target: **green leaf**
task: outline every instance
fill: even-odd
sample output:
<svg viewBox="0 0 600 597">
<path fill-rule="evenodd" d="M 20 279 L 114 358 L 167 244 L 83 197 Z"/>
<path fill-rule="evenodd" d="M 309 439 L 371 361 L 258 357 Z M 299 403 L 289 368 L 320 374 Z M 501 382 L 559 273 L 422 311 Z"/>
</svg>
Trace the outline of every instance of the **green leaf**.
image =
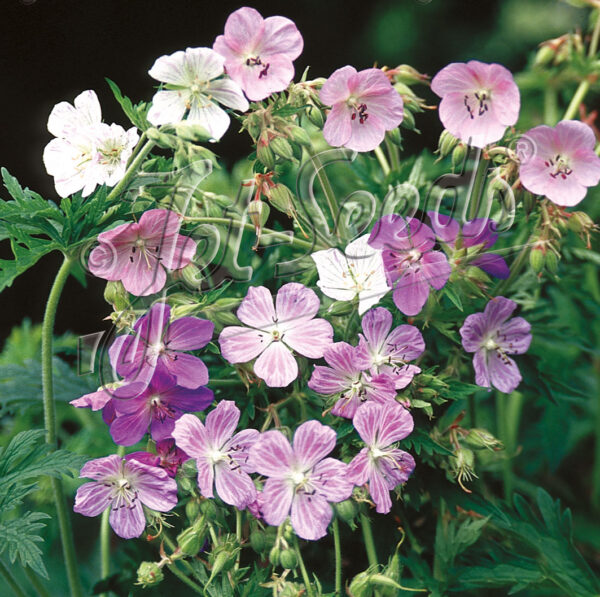
<svg viewBox="0 0 600 597">
<path fill-rule="evenodd" d="M 105 79 L 112 91 L 115 98 L 121 106 L 125 114 L 134 125 L 141 130 L 146 130 L 151 126 L 146 117 L 149 107 L 149 103 L 141 102 L 135 106 L 128 97 L 124 96 L 116 83 L 106 77 Z"/>
<path fill-rule="evenodd" d="M 444 293 L 457 308 L 462 312 L 464 311 L 461 299 L 459 295 L 452 286 L 447 284 L 444 289 Z"/>
</svg>

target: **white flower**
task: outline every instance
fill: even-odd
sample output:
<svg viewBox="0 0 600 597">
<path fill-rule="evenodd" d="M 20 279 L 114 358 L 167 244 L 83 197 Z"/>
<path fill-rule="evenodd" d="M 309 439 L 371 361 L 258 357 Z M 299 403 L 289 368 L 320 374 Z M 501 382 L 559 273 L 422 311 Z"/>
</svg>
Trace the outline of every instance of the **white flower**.
<svg viewBox="0 0 600 597">
<path fill-rule="evenodd" d="M 116 124 L 109 125 L 101 122 L 101 109 L 95 91 L 89 90 L 83 92 L 75 98 L 73 106 L 67 102 L 61 102 L 53 108 L 48 121 L 48 130 L 57 138 L 50 141 L 44 150 L 43 159 L 47 171 L 54 179 L 56 191 L 62 198 L 82 190 L 82 196 L 89 196 L 99 184 L 113 186 L 123 178 L 128 160 L 139 138 L 136 128 L 132 127 L 128 131 Z"/>
<path fill-rule="evenodd" d="M 379 301 L 391 288 L 387 284 L 381 251 L 368 246 L 369 235 L 367 234 L 350 243 L 345 250 L 345 254 L 335 248 L 319 251 L 311 255 L 317 266 L 319 277 L 317 284 L 325 295 L 340 301 L 350 301 L 358 294 L 359 300 L 359 314 L 362 314 Z"/>
<path fill-rule="evenodd" d="M 230 117 L 216 102 L 242 112 L 248 110 L 249 105 L 240 87 L 232 80 L 224 76 L 224 58 L 209 48 L 189 48 L 185 51 L 178 51 L 170 55 L 158 58 L 149 72 L 151 77 L 166 84 L 164 89 L 157 92 L 153 98 L 153 104 L 148 114 L 148 119 L 153 125 L 173 124 L 181 121 L 187 113 L 187 120 L 198 124 L 207 130 L 216 141 L 225 133 L 230 123 Z"/>
</svg>

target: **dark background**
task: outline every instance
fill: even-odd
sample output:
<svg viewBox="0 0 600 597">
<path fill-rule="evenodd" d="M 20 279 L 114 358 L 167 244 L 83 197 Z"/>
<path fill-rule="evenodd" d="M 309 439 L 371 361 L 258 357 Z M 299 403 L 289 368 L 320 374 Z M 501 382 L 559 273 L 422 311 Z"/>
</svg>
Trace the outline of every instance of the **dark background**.
<svg viewBox="0 0 600 597">
<path fill-rule="evenodd" d="M 50 199 L 56 199 L 52 178 L 46 174 L 42 162 L 42 151 L 51 138 L 45 127 L 51 108 L 63 99 L 70 102 L 84 89 L 94 89 L 99 95 L 105 121 L 128 125 L 105 82 L 105 75 L 113 79 L 134 102 L 152 98 L 154 82 L 146 73 L 157 57 L 191 46 L 211 46 L 215 37 L 222 32 L 227 15 L 244 4 L 240 2 L 189 0 L 2 0 L 2 16 L 0 21 L 1 125 L 0 164 L 26 185 Z M 298 77 L 309 64 L 311 77 L 327 76 L 335 69 L 350 63 L 359 69 L 374 65 L 408 63 L 431 76 L 449 62 L 474 58 L 502 63 L 515 72 L 522 68 L 538 42 L 560 34 L 572 23 L 583 24 L 585 12 L 554 0 L 304 0 L 297 2 L 257 1 L 249 3 L 267 17 L 278 13 L 294 20 L 305 40 L 304 52 L 295 63 Z M 46 297 L 62 257 L 50 254 L 0 295 L 0 341 L 25 317 L 41 322 Z M 90 279 L 87 290 L 70 278 L 57 316 L 57 333 L 69 330 L 81 334 L 97 331 L 109 310 L 102 298 L 104 281 Z M 425 114 L 417 123 L 423 134 L 407 136 L 406 150 L 428 146 L 434 150 L 441 127 L 434 112 Z M 250 151 L 248 137 L 236 134 L 233 126 L 216 149 L 228 166 Z M 10 247 L 0 242 L 0 257 L 11 258 Z"/>
</svg>

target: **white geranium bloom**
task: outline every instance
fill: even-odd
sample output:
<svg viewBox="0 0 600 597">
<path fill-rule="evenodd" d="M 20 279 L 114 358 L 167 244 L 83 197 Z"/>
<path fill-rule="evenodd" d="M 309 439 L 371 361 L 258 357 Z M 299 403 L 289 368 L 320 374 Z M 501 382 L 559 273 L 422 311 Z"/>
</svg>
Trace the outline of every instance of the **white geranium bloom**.
<svg viewBox="0 0 600 597">
<path fill-rule="evenodd" d="M 76 97 L 72 105 L 64 101 L 56 105 L 49 116 L 48 129 L 57 138 L 50 141 L 44 150 L 43 159 L 47 171 L 54 179 L 56 190 L 60 197 L 66 197 L 78 191 L 85 197 L 89 196 L 99 184 L 113 186 L 123 178 L 127 163 L 139 138 L 136 127 L 132 127 L 127 131 L 118 124 L 109 125 L 101 122 L 101 108 L 94 90 L 86 90 Z"/>
<path fill-rule="evenodd" d="M 352 241 L 346 248 L 344 253 L 335 248 L 319 251 L 311 255 L 316 264 L 319 275 L 319 280 L 317 284 L 325 295 L 340 301 L 351 301 L 357 294 L 359 298 L 359 311 L 361 315 L 380 300 L 390 289 L 387 283 L 381 251 L 373 248 L 368 245 L 369 234 Z"/>
<path fill-rule="evenodd" d="M 170 55 L 158 58 L 149 72 L 150 76 L 165 84 L 165 89 L 158 91 L 153 98 L 153 104 L 148 113 L 148 120 L 155 125 L 179 123 L 187 113 L 187 121 L 195 122 L 207 130 L 216 141 L 225 133 L 230 123 L 230 117 L 216 102 L 242 112 L 248 110 L 249 105 L 240 87 L 233 81 L 224 75 L 224 58 L 209 48 L 189 48 L 185 51 L 178 51 Z"/>
</svg>

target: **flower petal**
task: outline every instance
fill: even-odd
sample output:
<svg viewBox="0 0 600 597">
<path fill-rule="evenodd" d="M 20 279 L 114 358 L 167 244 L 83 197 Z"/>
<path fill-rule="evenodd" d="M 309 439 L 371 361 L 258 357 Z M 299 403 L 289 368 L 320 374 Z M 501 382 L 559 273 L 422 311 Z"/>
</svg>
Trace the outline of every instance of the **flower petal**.
<svg viewBox="0 0 600 597">
<path fill-rule="evenodd" d="M 243 324 L 259 329 L 270 329 L 273 325 L 276 318 L 272 295 L 266 287 L 262 286 L 258 287 L 250 287 L 237 312 L 237 316 Z"/>
<path fill-rule="evenodd" d="M 100 514 L 110 506 L 111 502 L 112 487 L 96 482 L 88 482 L 79 487 L 75 496 L 74 511 L 85 516 L 94 517 Z"/>
<path fill-rule="evenodd" d="M 310 481 L 320 495 L 324 496 L 329 502 L 339 502 L 349 498 L 352 493 L 354 485 L 348 478 L 348 465 L 334 458 L 326 458 L 315 465 L 310 476 Z"/>
<path fill-rule="evenodd" d="M 254 365 L 254 371 L 257 376 L 264 380 L 268 387 L 284 387 L 290 384 L 298 375 L 298 367 L 296 361 L 291 352 L 282 342 L 272 342 L 263 353 L 259 356 Z"/>
<path fill-rule="evenodd" d="M 146 521 L 141 501 L 136 499 L 129 507 L 124 502 L 118 506 L 113 506 L 109 516 L 109 521 L 111 526 L 117 535 L 125 539 L 130 539 L 138 537 L 142 534 L 146 526 Z"/>
<path fill-rule="evenodd" d="M 291 523 L 295 532 L 300 538 L 308 540 L 317 540 L 326 535 L 328 526 L 332 518 L 333 512 L 331 507 L 325 498 L 317 494 L 311 495 L 304 493 L 297 493 L 292 501 L 291 514 Z"/>
<path fill-rule="evenodd" d="M 293 453 L 292 449 L 288 440 L 280 431 L 272 430 L 263 433 L 250 449 L 249 464 L 256 473 L 272 477 L 285 476 L 289 471 L 292 465 Z"/>
<path fill-rule="evenodd" d="M 217 405 L 215 409 L 208 414 L 205 422 L 205 426 L 209 441 L 212 447 L 219 449 L 229 440 L 234 433 L 240 417 L 240 411 L 232 400 L 221 400 Z M 187 452 L 189 452 L 183 448 Z"/>
<path fill-rule="evenodd" d="M 272 338 L 270 334 L 257 330 L 239 326 L 231 326 L 223 329 L 219 337 L 219 342 L 222 355 L 229 363 L 239 363 L 248 362 L 257 357 L 270 343 Z"/>
<path fill-rule="evenodd" d="M 336 440 L 336 433 L 332 428 L 322 424 L 315 420 L 310 420 L 300 425 L 294 434 L 293 445 L 294 456 L 297 464 L 301 465 L 304 470 L 309 470 L 317 463 L 324 458 L 335 448 Z"/>
<path fill-rule="evenodd" d="M 215 486 L 217 494 L 225 503 L 232 505 L 241 510 L 245 509 L 248 505 L 256 500 L 257 491 L 250 476 L 239 467 L 231 469 L 229 463 L 221 462 L 215 466 Z"/>
<path fill-rule="evenodd" d="M 278 526 L 282 524 L 289 514 L 294 494 L 293 487 L 289 481 L 282 479 L 270 478 L 266 480 L 261 496 L 261 511 L 265 520 L 269 525 Z"/>
<path fill-rule="evenodd" d="M 214 324 L 210 321 L 195 317 L 182 317 L 172 322 L 167 329 L 164 340 L 165 346 L 172 350 L 182 351 L 202 349 L 212 338 L 214 328 Z"/>
</svg>

